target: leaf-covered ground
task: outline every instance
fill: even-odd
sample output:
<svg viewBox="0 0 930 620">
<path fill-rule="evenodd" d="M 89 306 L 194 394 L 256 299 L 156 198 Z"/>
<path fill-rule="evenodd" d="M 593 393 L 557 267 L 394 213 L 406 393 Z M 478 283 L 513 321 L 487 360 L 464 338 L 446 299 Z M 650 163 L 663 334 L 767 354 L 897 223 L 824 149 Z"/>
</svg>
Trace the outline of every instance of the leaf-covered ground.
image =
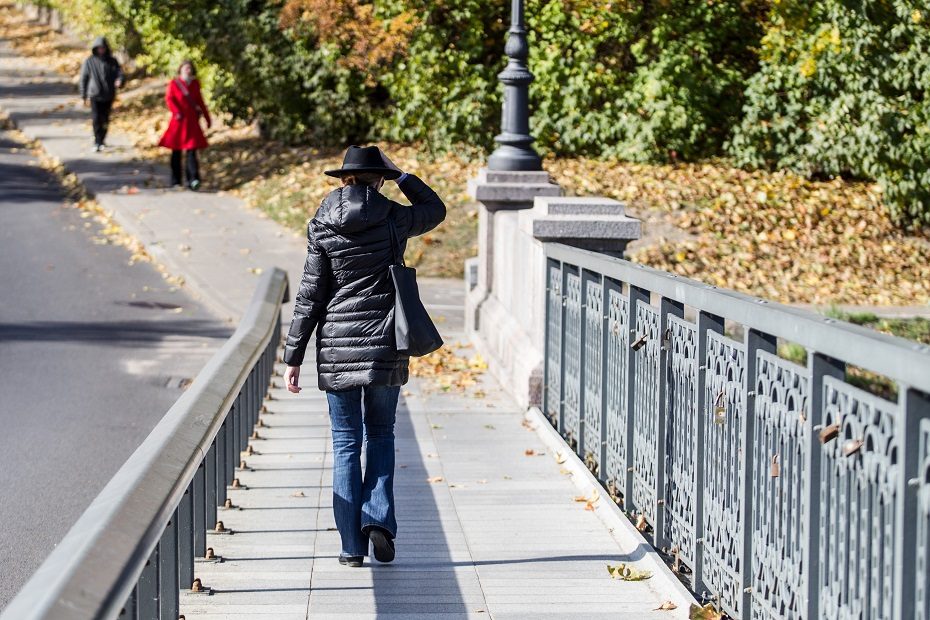
<svg viewBox="0 0 930 620">
<path fill-rule="evenodd" d="M 722 161 L 672 165 L 648 165 L 580 158 L 547 159 L 545 167 L 568 194 L 609 196 L 626 202 L 630 213 L 643 219 L 648 237 L 632 251 L 631 259 L 713 284 L 787 303 L 874 305 L 914 305 L 930 303 L 930 234 L 927 230 L 905 232 L 893 226 L 883 206 L 878 185 L 837 180 L 817 182 L 784 172 L 743 171 Z M 321 171 L 339 165 L 342 153 L 260 139 L 252 127 L 224 123 L 221 117 L 210 133 L 211 146 L 202 156 L 205 187 L 233 192 L 290 228 L 301 230 L 323 196 L 336 185 Z M 420 175 L 437 189 L 449 207 L 449 218 L 440 228 L 410 244 L 407 259 L 425 275 L 460 276 L 464 259 L 476 253 L 477 205 L 466 195 L 466 183 L 481 167 L 480 157 L 471 151 L 433 157 L 414 145 L 382 144 L 399 166 Z M 132 135 L 144 158 L 167 159 L 167 152 L 154 146 L 169 120 L 161 99 L 164 77 L 131 80 L 114 113 L 114 126 Z M 46 27 L 28 23 L 8 0 L 0 0 L 0 34 L 23 52 L 54 68 L 75 74 L 86 51 Z M 402 198 L 390 183 L 387 192 L 394 198 Z"/>
</svg>

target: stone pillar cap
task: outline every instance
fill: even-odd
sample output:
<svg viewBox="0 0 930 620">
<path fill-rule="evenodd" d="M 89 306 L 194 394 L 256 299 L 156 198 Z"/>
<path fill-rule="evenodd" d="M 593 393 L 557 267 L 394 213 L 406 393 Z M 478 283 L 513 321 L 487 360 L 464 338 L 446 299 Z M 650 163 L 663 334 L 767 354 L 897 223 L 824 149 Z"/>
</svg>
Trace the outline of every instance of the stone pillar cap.
<svg viewBox="0 0 930 620">
<path fill-rule="evenodd" d="M 533 199 L 538 196 L 560 196 L 562 191 L 559 186 L 551 182 L 548 172 L 544 171 L 493 171 L 486 168 L 481 168 L 477 177 L 468 181 L 468 193 L 476 200 L 480 202 L 490 211 L 514 209 L 529 209 L 533 204 Z"/>
<path fill-rule="evenodd" d="M 619 241 L 630 241 L 641 237 L 641 221 L 625 215 L 625 204 L 610 198 L 595 196 L 586 197 L 564 196 L 540 196 L 535 198 L 533 208 L 520 213 L 519 224 L 521 230 L 541 241 L 565 242 L 571 240 L 601 241 L 609 245 Z"/>
</svg>

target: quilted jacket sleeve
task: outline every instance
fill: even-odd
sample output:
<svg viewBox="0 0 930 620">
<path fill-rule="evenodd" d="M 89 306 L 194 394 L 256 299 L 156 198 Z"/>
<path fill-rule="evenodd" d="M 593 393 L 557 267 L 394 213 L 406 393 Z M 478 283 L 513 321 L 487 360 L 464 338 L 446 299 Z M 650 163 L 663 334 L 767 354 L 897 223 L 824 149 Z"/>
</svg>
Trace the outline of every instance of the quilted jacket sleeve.
<svg viewBox="0 0 930 620">
<path fill-rule="evenodd" d="M 286 341 L 283 360 L 287 366 L 300 366 L 303 361 L 307 345 L 328 303 L 332 276 L 330 262 L 323 249 L 315 238 L 312 221 L 308 228 L 308 251 L 301 281 L 296 294 L 294 313 Z"/>
<path fill-rule="evenodd" d="M 440 224 L 446 218 L 446 207 L 436 192 L 415 175 L 409 174 L 398 186 L 411 203 L 409 208 L 410 222 L 408 236 L 412 237 L 426 233 Z"/>
</svg>

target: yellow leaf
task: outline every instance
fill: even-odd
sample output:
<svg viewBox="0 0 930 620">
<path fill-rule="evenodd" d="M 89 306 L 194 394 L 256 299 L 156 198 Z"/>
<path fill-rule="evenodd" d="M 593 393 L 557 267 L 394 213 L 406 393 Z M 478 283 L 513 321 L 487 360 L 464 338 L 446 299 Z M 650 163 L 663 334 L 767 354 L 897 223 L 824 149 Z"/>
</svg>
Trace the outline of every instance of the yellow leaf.
<svg viewBox="0 0 930 620">
<path fill-rule="evenodd" d="M 695 604 L 692 604 L 689 609 L 689 620 L 722 620 L 723 614 L 715 610 L 712 604 L 709 603 L 702 607 Z"/>
<path fill-rule="evenodd" d="M 626 581 L 640 581 L 648 579 L 652 577 L 652 573 L 648 571 L 644 571 L 633 568 L 625 564 L 613 565 L 607 565 L 607 570 L 612 579 L 618 579 Z"/>
<path fill-rule="evenodd" d="M 658 607 L 654 610 L 672 610 L 677 609 L 677 605 L 671 601 L 665 601 Z"/>
</svg>

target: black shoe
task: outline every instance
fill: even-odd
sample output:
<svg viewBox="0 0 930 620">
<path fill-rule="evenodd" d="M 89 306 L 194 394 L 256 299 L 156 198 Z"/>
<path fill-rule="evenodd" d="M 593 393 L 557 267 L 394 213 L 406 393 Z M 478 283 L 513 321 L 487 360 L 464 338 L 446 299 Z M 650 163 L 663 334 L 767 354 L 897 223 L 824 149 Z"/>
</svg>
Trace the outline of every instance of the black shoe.
<svg viewBox="0 0 930 620">
<path fill-rule="evenodd" d="M 380 562 L 388 563 L 394 560 L 395 556 L 395 547 L 393 541 L 385 530 L 376 527 L 372 527 L 369 532 L 369 537 L 374 547 L 374 557 Z"/>
<path fill-rule="evenodd" d="M 194 191 L 196 191 L 200 188 L 201 184 L 200 180 L 196 180 L 191 181 L 189 185 L 189 188 Z"/>
<path fill-rule="evenodd" d="M 347 565 L 351 567 L 363 567 L 364 556 L 348 556 L 340 555 L 338 559 L 340 565 Z"/>
</svg>

